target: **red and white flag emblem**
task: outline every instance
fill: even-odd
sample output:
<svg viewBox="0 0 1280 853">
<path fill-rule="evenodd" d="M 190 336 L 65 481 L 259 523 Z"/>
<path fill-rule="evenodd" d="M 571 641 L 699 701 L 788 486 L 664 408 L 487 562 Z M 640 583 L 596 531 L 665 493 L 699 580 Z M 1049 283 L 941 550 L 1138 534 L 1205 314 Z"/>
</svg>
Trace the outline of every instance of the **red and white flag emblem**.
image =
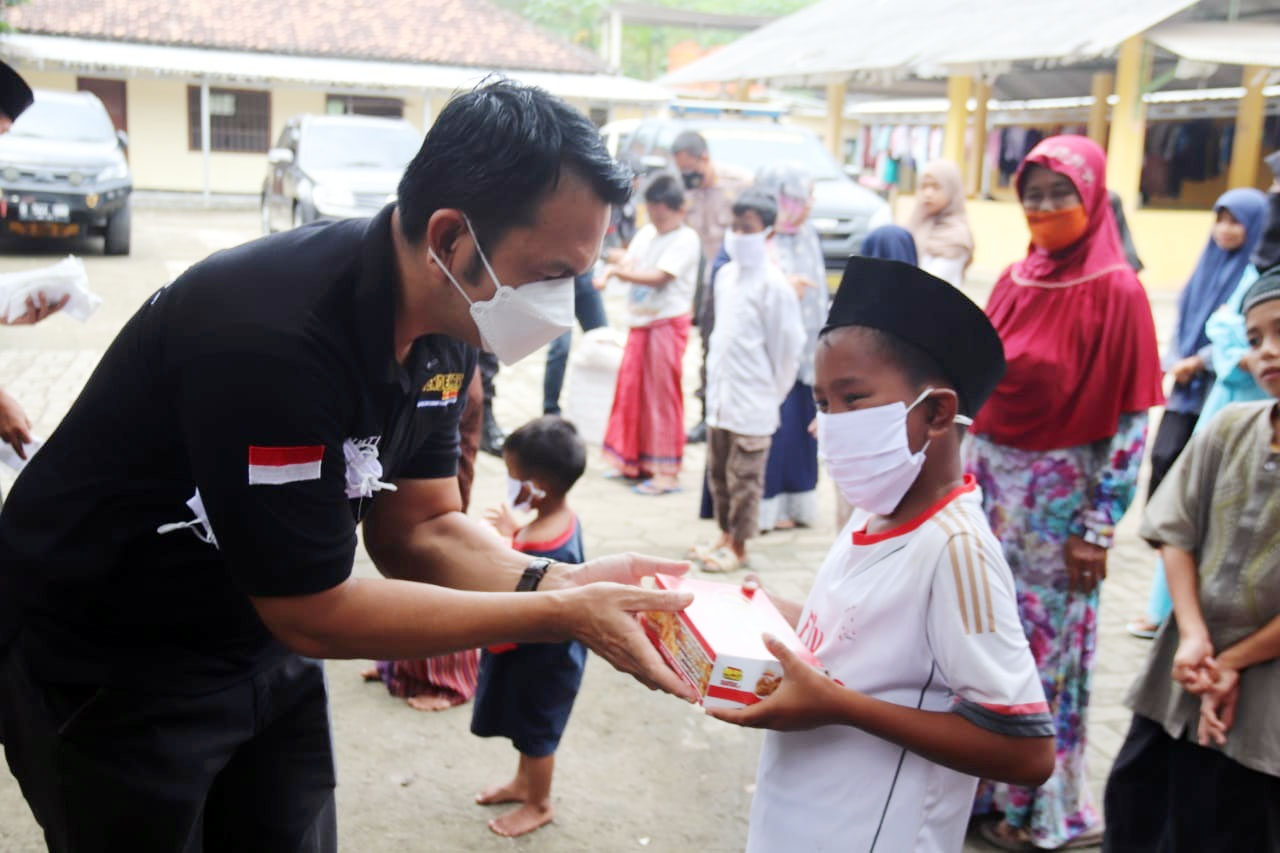
<svg viewBox="0 0 1280 853">
<path fill-rule="evenodd" d="M 248 484 L 263 484 L 274 485 L 320 479 L 324 445 L 310 446 L 270 447 L 250 446 L 248 453 Z"/>
</svg>

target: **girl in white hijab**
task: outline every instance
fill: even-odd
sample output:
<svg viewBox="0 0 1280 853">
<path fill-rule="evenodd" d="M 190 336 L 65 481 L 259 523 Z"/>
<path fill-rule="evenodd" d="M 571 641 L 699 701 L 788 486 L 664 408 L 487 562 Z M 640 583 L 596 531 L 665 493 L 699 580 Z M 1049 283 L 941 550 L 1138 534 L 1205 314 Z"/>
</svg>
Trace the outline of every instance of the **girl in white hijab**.
<svg viewBox="0 0 1280 853">
<path fill-rule="evenodd" d="M 929 273 L 958 287 L 962 285 L 965 271 L 972 261 L 974 242 L 965 211 L 963 180 L 959 168 L 949 161 L 939 160 L 926 165 L 920 175 L 916 205 L 907 226 L 915 239 L 920 267 Z"/>
</svg>

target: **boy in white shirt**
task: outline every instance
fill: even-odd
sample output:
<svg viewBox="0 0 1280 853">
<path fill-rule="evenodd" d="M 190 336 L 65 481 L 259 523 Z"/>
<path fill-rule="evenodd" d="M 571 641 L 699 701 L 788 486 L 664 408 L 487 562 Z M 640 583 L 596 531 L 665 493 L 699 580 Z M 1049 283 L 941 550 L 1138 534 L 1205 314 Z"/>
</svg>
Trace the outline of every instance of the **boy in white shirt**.
<svg viewBox="0 0 1280 853">
<path fill-rule="evenodd" d="M 784 665 L 783 683 L 772 696 L 744 710 L 710 712 L 725 721 L 770 729 L 761 754 L 747 850 L 961 851 L 978 777 L 1036 786 L 1054 769 L 1053 727 L 1016 607 L 1013 578 L 987 522 L 976 483 L 963 475 L 960 454 L 963 428 L 991 393 L 1004 370 L 1003 348 L 984 313 L 955 288 L 905 263 L 851 258 L 817 347 L 816 384 L 820 454 L 829 473 L 856 511 L 828 555 L 805 604 L 777 603 L 828 672 L 812 669 L 770 637 L 769 649 Z"/>
<path fill-rule="evenodd" d="M 746 565 L 746 542 L 759 532 L 759 510 L 772 435 L 778 429 L 780 407 L 794 385 L 806 337 L 797 296 L 780 268 L 768 258 L 766 239 L 775 222 L 778 210 L 773 195 L 750 188 L 734 204 L 731 230 L 725 235 L 724 248 L 731 259 L 714 278 L 714 300 L 720 308 L 708 349 L 705 408 L 708 431 L 708 482 L 721 538 L 708 549 L 695 549 L 693 555 L 708 572 L 729 572 Z"/>
</svg>

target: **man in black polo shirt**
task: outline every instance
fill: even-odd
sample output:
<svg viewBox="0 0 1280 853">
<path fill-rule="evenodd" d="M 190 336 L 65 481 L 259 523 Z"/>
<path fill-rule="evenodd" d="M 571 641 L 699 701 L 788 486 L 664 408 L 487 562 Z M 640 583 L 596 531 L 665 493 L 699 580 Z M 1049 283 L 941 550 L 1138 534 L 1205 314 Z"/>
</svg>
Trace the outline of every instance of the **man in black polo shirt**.
<svg viewBox="0 0 1280 853">
<path fill-rule="evenodd" d="M 643 574 L 684 568 L 664 561 L 619 555 L 576 566 L 531 562 L 462 514 L 455 476 L 458 414 L 480 344 L 510 364 L 557 336 L 573 322 L 573 276 L 592 266 L 612 205 L 627 199 L 631 177 L 612 162 L 589 120 L 542 91 L 498 81 L 456 98 L 443 110 L 401 182 L 398 202 L 372 219 L 303 228 L 215 254 L 155 294 L 124 327 L 64 421 L 19 478 L 0 516 L 0 723 L 7 759 L 53 850 L 328 850 L 334 846 L 332 757 L 320 658 L 415 658 L 502 641 L 580 640 L 648 685 L 690 697 L 642 636 L 634 612 L 684 607 L 689 597 L 635 588 Z M 351 578 L 357 523 L 363 521 L 366 547 L 386 579 Z"/>
</svg>

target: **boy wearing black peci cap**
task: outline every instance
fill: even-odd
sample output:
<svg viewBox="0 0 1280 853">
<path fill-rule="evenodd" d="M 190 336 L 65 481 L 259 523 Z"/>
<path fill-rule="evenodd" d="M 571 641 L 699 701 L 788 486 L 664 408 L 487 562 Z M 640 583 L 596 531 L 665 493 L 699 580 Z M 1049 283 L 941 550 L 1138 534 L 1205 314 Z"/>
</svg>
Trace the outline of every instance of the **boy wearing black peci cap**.
<svg viewBox="0 0 1280 853">
<path fill-rule="evenodd" d="M 817 346 L 816 387 L 820 456 L 839 489 L 856 509 L 819 572 L 806 604 L 777 603 L 828 672 L 812 669 L 770 637 L 769 649 L 785 666 L 778 692 L 745 710 L 710 712 L 728 722 L 767 728 L 751 815 L 748 851 L 807 849 L 961 850 L 978 777 L 1038 785 L 1053 771 L 1053 729 L 1036 669 L 1019 620 L 1012 576 L 983 512 L 978 485 L 963 474 L 960 456 L 963 429 L 1004 374 L 1003 348 L 984 313 L 956 289 L 908 264 L 852 257 Z"/>
</svg>

